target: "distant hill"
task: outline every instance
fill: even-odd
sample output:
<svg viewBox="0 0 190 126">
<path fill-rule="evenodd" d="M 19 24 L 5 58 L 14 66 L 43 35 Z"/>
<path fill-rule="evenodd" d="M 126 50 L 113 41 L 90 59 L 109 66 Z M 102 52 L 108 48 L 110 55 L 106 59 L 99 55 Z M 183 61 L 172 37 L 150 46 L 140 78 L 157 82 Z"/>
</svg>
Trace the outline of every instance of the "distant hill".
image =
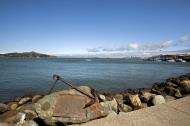
<svg viewBox="0 0 190 126">
<path fill-rule="evenodd" d="M 24 52 L 22 53 L 12 53 L 0 54 L 0 58 L 5 58 L 3 57 L 12 58 L 53 58 L 57 57 L 55 56 L 44 54 L 39 53 L 35 52 Z"/>
</svg>

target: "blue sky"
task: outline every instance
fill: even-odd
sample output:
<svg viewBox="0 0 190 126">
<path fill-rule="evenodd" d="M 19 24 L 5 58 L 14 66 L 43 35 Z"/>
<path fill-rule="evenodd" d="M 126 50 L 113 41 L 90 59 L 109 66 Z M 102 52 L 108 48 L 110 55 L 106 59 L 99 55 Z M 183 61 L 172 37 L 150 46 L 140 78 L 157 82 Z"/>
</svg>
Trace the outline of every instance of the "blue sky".
<svg viewBox="0 0 190 126">
<path fill-rule="evenodd" d="M 46 0 L 0 0 L 0 53 L 30 51 L 34 51 L 51 54 L 75 54 L 98 53 L 118 53 L 156 51 L 168 51 L 188 49 L 190 48 L 190 43 L 189 39 L 190 31 L 190 0 L 59 0 L 54 1 Z"/>
</svg>

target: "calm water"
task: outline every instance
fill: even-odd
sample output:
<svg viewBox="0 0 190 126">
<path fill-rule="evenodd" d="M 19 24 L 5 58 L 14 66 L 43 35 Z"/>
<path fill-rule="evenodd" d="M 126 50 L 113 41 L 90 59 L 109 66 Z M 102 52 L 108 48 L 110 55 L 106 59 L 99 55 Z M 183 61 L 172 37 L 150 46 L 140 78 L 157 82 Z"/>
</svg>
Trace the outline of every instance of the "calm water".
<svg viewBox="0 0 190 126">
<path fill-rule="evenodd" d="M 157 62 L 139 61 L 135 61 L 124 59 L 92 59 L 91 61 L 87 61 L 84 59 L 71 59 L 61 58 L 59 59 L 0 59 L 0 102 L 1 102 L 13 99 L 17 96 L 28 94 L 46 94 L 51 86 L 53 82 L 52 75 L 55 74 L 63 75 L 66 80 L 70 80 L 77 85 L 87 85 L 96 89 L 100 91 L 110 91 L 117 92 L 122 91 L 128 88 L 151 87 L 154 82 L 158 82 L 163 81 L 169 77 L 176 76 L 190 72 L 190 63 L 175 63 Z M 68 87 L 59 82 L 55 90 L 59 90 L 68 88 Z"/>
</svg>

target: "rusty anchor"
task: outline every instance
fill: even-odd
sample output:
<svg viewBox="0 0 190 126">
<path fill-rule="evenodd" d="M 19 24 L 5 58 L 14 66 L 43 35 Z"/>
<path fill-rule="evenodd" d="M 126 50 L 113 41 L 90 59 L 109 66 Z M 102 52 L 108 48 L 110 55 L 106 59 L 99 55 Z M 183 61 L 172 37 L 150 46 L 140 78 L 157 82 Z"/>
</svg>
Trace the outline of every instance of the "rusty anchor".
<svg viewBox="0 0 190 126">
<path fill-rule="evenodd" d="M 93 96 L 90 95 L 78 88 L 73 86 L 72 82 L 66 81 L 65 79 L 58 75 L 54 74 L 53 76 L 53 80 L 55 80 L 54 84 L 53 84 L 48 93 L 49 95 L 51 93 L 58 81 L 60 81 L 67 85 L 73 89 L 74 89 L 79 92 L 91 99 L 90 102 L 86 103 L 84 107 L 85 108 L 89 107 L 90 106 L 96 102 L 99 102 L 97 94 L 96 94 L 94 89 L 91 89 L 91 92 Z"/>
</svg>

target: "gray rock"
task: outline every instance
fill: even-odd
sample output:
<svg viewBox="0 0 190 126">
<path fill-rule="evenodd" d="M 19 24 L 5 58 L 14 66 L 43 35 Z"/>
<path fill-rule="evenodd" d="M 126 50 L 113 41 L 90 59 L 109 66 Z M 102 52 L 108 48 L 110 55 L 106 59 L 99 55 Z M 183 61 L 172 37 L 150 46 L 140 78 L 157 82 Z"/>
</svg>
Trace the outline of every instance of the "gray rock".
<svg viewBox="0 0 190 126">
<path fill-rule="evenodd" d="M 104 107 L 104 110 L 105 112 L 114 111 L 117 113 L 118 108 L 118 104 L 116 100 L 115 101 L 115 97 L 112 101 L 107 101 L 99 103 Z"/>
<path fill-rule="evenodd" d="M 6 104 L 0 103 L 0 112 L 4 112 L 8 110 L 8 106 Z"/>
<path fill-rule="evenodd" d="M 132 111 L 132 107 L 128 105 L 124 104 L 122 105 L 123 109 L 124 110 L 119 110 L 123 112 L 128 112 Z"/>
<path fill-rule="evenodd" d="M 74 89 L 69 89 L 71 90 L 66 90 L 58 92 L 53 93 L 44 97 L 37 102 L 35 104 L 34 108 L 40 118 L 44 120 L 47 124 L 52 125 L 57 122 L 61 122 L 65 124 L 68 123 L 78 123 L 87 122 L 87 121 L 102 117 L 107 115 L 108 114 L 104 112 L 104 108 L 97 102 L 94 103 L 86 107 L 87 104 L 91 103 L 92 99 L 91 99 L 85 95 L 79 92 Z M 77 87 L 84 91 L 90 95 L 93 95 L 91 94 L 91 90 L 90 88 L 85 86 L 80 86 L 82 87 Z"/>
<path fill-rule="evenodd" d="M 24 97 L 23 99 L 22 97 L 18 103 L 20 105 L 24 104 L 32 100 L 32 98 L 30 97 Z"/>
<path fill-rule="evenodd" d="M 157 105 L 161 104 L 166 103 L 166 102 L 163 96 L 161 95 L 157 95 L 153 97 L 152 100 L 153 105 Z"/>
</svg>

